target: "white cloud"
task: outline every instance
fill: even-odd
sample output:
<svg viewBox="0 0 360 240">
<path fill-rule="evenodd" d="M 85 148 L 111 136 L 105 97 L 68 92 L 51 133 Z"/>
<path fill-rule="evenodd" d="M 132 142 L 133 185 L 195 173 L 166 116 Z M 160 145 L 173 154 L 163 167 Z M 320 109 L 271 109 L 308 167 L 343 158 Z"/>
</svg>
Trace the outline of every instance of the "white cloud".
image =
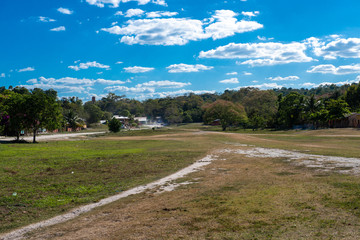
<svg viewBox="0 0 360 240">
<path fill-rule="evenodd" d="M 124 16 L 129 18 L 135 16 L 140 16 L 144 14 L 144 11 L 140 9 L 128 9 L 125 14 L 126 15 Z"/>
<path fill-rule="evenodd" d="M 110 5 L 110 7 L 117 8 L 121 2 L 124 3 L 134 1 L 138 3 L 138 5 L 145 5 L 151 2 L 152 3 L 158 5 L 167 6 L 166 2 L 163 0 L 87 0 L 85 1 L 91 5 L 94 5 L 102 8 L 103 7 L 106 5 Z"/>
<path fill-rule="evenodd" d="M 243 75 L 248 76 L 254 75 L 250 72 L 248 72 L 244 71 L 243 74 Z"/>
<path fill-rule="evenodd" d="M 248 86 L 251 87 L 262 89 L 268 89 L 281 88 L 284 86 L 280 85 L 276 84 L 278 83 L 265 83 L 263 84 Z"/>
<path fill-rule="evenodd" d="M 302 43 L 295 42 L 287 44 L 271 42 L 266 43 L 248 43 L 244 44 L 240 43 L 239 44 L 231 43 L 227 45 L 218 47 L 218 48 L 204 52 L 205 51 L 201 51 L 199 55 L 200 58 L 234 59 L 251 59 L 243 62 L 237 62 L 241 65 L 246 64 L 253 66 L 258 66 L 273 65 L 290 63 L 297 62 L 309 62 L 315 60 L 305 54 L 305 50 L 307 49 L 306 45 Z"/>
<path fill-rule="evenodd" d="M 230 72 L 225 74 L 228 76 L 234 75 L 238 75 L 238 73 L 236 72 Z"/>
<path fill-rule="evenodd" d="M 166 17 L 170 17 L 178 15 L 178 12 L 161 11 L 155 11 L 151 12 L 147 12 L 146 15 L 147 18 L 153 18 Z"/>
<path fill-rule="evenodd" d="M 126 82 L 119 80 L 108 80 L 102 79 L 98 79 L 94 81 L 94 83 L 106 85 L 114 85 L 123 84 Z"/>
<path fill-rule="evenodd" d="M 5 73 L 1 73 L 0 76 L 0 78 L 5 78 Z"/>
<path fill-rule="evenodd" d="M 69 15 L 73 14 L 73 11 L 69 10 L 70 9 L 60 7 L 60 8 L 57 9 L 57 11 L 63 14 Z"/>
<path fill-rule="evenodd" d="M 322 65 L 313 66 L 308 70 L 306 71 L 309 73 L 318 73 L 327 74 L 342 75 L 351 74 L 360 73 L 360 64 L 346 65 L 341 66 L 337 67 L 331 64 L 326 64 Z"/>
<path fill-rule="evenodd" d="M 243 20 L 239 21 L 234 17 L 238 14 L 229 10 L 217 10 L 206 24 L 205 21 L 183 18 L 162 18 L 148 19 L 128 20 L 123 27 L 115 26 L 108 28 L 103 28 L 100 30 L 114 34 L 123 36 L 120 41 L 123 43 L 131 45 L 133 44 L 150 45 L 184 45 L 191 41 L 196 41 L 204 39 L 213 38 L 214 40 L 227 37 L 232 36 L 238 33 L 253 31 L 263 27 L 263 25 L 253 21 L 247 21 Z"/>
<path fill-rule="evenodd" d="M 117 11 L 115 14 L 115 15 L 120 16 L 124 15 L 122 11 Z"/>
<path fill-rule="evenodd" d="M 204 37 L 202 26 L 202 22 L 198 20 L 182 19 L 168 18 L 170 19 L 149 19 L 131 20 L 127 21 L 127 25 L 123 27 L 116 26 L 100 29 L 112 34 L 123 35 L 120 41 L 123 43 L 130 45 L 136 44 L 147 45 L 184 45 L 191 40 L 194 41 L 201 39 Z"/>
<path fill-rule="evenodd" d="M 123 64 L 123 62 L 122 61 L 118 61 L 114 64 Z"/>
<path fill-rule="evenodd" d="M 36 88 L 49 89 L 51 88 L 57 90 L 70 92 L 75 93 L 86 93 L 90 88 L 96 84 L 107 85 L 117 85 L 124 84 L 124 81 L 116 80 L 95 79 L 91 79 L 83 78 L 82 79 L 70 77 L 65 77 L 57 79 L 41 77 L 37 79 L 31 79 L 26 82 L 32 85 L 21 85 L 29 89 Z"/>
<path fill-rule="evenodd" d="M 148 72 L 154 70 L 154 68 L 148 67 L 143 67 L 135 66 L 133 67 L 128 67 L 124 68 L 125 71 L 129 73 L 143 73 Z"/>
<path fill-rule="evenodd" d="M 313 40 L 312 44 L 314 45 L 314 53 L 318 56 L 324 57 L 324 59 L 348 58 L 360 58 L 360 38 L 350 38 L 346 39 L 337 39 L 328 43 L 325 43 L 319 40 L 317 42 Z"/>
<path fill-rule="evenodd" d="M 242 11 L 244 12 L 240 13 L 244 16 L 249 17 L 255 17 L 259 15 L 261 13 L 259 11 L 249 12 Z"/>
<path fill-rule="evenodd" d="M 67 29 L 63 26 L 61 26 L 54 28 L 50 29 L 50 31 L 54 31 L 57 32 L 61 31 L 65 31 Z"/>
<path fill-rule="evenodd" d="M 99 63 L 98 63 L 95 61 L 91 62 L 81 63 L 78 65 L 73 66 L 69 66 L 67 67 L 76 71 L 78 71 L 82 69 L 87 69 L 91 67 L 94 68 L 98 68 L 105 69 L 109 70 L 110 68 L 110 66 Z"/>
<path fill-rule="evenodd" d="M 243 20 L 239 21 L 235 18 L 238 14 L 230 10 L 217 10 L 211 19 L 216 21 L 205 28 L 206 35 L 213 38 L 214 40 L 223 38 L 235 35 L 235 33 L 239 33 L 250 32 L 258 29 L 263 28 L 263 25 L 258 23 L 254 21 L 247 21 Z"/>
<path fill-rule="evenodd" d="M 43 22 L 54 22 L 57 21 L 48 17 L 39 16 L 38 21 Z"/>
<path fill-rule="evenodd" d="M 268 80 L 275 81 L 295 81 L 301 79 L 297 76 L 293 76 L 283 77 L 277 76 L 279 77 L 271 77 L 267 78 Z"/>
<path fill-rule="evenodd" d="M 354 80 L 349 80 L 337 82 L 323 82 L 319 84 L 307 82 L 301 85 L 301 86 L 305 87 L 309 87 L 313 88 L 326 85 L 332 85 L 334 84 L 338 86 L 345 85 L 345 84 L 349 85 L 353 83 L 358 83 L 360 80 L 360 76 L 356 76 L 358 77 Z"/>
<path fill-rule="evenodd" d="M 189 90 L 181 89 L 181 90 L 169 92 L 160 92 L 149 95 L 148 97 L 156 97 L 163 98 L 171 96 L 179 96 L 192 93 L 195 94 L 199 95 L 200 94 L 212 94 L 216 93 L 216 91 L 202 90 Z"/>
<path fill-rule="evenodd" d="M 275 38 L 269 38 L 262 36 L 257 36 L 258 40 L 263 41 L 273 40 Z"/>
<path fill-rule="evenodd" d="M 106 87 L 105 90 L 111 92 L 131 93 L 154 93 L 155 91 L 155 89 L 150 87 L 135 87 L 117 86 L 109 86 L 111 87 Z"/>
<path fill-rule="evenodd" d="M 182 88 L 182 87 L 191 85 L 191 83 L 176 82 L 165 80 L 163 81 L 152 81 L 136 85 L 137 88 L 146 87 L 164 88 Z"/>
<path fill-rule="evenodd" d="M 220 83 L 227 84 L 238 84 L 239 83 L 238 78 L 229 78 L 231 79 L 227 79 L 220 81 Z"/>
<path fill-rule="evenodd" d="M 24 72 L 35 71 L 35 68 L 31 67 L 26 67 L 28 68 L 24 68 L 17 71 L 19 72 Z"/>
<path fill-rule="evenodd" d="M 211 66 L 206 66 L 201 64 L 191 65 L 180 63 L 182 64 L 174 64 L 167 67 L 169 73 L 182 73 L 187 72 L 185 73 L 193 72 L 197 72 L 206 70 L 210 70 L 214 68 Z"/>
</svg>

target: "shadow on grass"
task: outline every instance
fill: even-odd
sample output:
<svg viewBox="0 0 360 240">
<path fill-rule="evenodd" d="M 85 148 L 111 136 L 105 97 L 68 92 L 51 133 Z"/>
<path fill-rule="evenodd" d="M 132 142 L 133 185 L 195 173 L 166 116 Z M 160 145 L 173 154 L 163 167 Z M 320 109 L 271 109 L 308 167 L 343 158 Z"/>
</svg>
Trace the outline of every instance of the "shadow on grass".
<svg viewBox="0 0 360 240">
<path fill-rule="evenodd" d="M 27 141 L 23 139 L 19 139 L 21 140 L 11 140 L 13 141 L 0 140 L 0 144 L 30 144 L 34 142 L 31 141 Z"/>
</svg>

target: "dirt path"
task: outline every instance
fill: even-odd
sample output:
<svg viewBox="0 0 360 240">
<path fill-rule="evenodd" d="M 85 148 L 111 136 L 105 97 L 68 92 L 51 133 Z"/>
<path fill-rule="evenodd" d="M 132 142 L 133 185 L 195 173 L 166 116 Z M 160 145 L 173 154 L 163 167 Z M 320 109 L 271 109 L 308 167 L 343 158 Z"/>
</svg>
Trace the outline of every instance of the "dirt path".
<svg viewBox="0 0 360 240">
<path fill-rule="evenodd" d="M 100 135 L 106 133 L 104 132 L 88 132 L 86 133 L 73 133 L 61 134 L 43 135 L 38 135 L 36 138 L 37 141 L 56 140 L 67 140 L 71 138 L 87 136 L 96 135 Z M 6 138 L 1 138 L 0 140 L 3 141 L 9 141 L 9 142 L 14 140 L 14 138 L 10 138 L 8 137 Z M 31 136 L 27 137 L 22 138 L 27 141 L 32 141 L 33 137 Z"/>
<path fill-rule="evenodd" d="M 199 160 L 193 164 L 173 174 L 154 182 L 144 185 L 139 186 L 123 192 L 119 194 L 106 198 L 96 203 L 91 204 L 87 205 L 74 209 L 68 213 L 34 224 L 27 226 L 9 233 L 3 236 L 0 236 L 0 240 L 8 240 L 23 239 L 23 235 L 29 232 L 42 228 L 50 226 L 68 221 L 77 217 L 81 214 L 87 213 L 95 208 L 103 206 L 134 194 L 138 194 L 151 189 L 159 188 L 159 192 L 173 191 L 178 184 L 174 183 L 174 181 L 187 175 L 194 172 L 199 171 L 203 167 L 209 164 L 216 159 L 217 156 L 209 155 L 204 158 Z"/>
<path fill-rule="evenodd" d="M 22 239 L 24 235 L 30 232 L 35 232 L 30 235 L 26 235 L 26 238 L 37 239 L 97 239 L 101 238 L 112 239 L 123 239 L 114 233 L 120 227 L 130 230 L 136 226 L 141 226 L 143 232 L 152 231 L 149 222 L 141 222 L 147 212 L 150 211 L 149 206 L 154 206 L 154 199 L 148 197 L 154 194 L 174 190 L 176 187 L 193 182 L 176 183 L 176 180 L 194 172 L 199 171 L 216 159 L 220 159 L 227 155 L 258 159 L 265 158 L 272 159 L 276 158 L 285 159 L 293 165 L 302 166 L 309 168 L 317 169 L 317 171 L 335 171 L 340 173 L 355 174 L 360 174 L 360 159 L 356 158 L 349 158 L 322 156 L 278 149 L 259 148 L 242 144 L 235 144 L 231 143 L 228 148 L 219 150 L 214 154 L 198 161 L 192 165 L 176 173 L 152 183 L 134 188 L 111 197 L 104 199 L 99 202 L 74 209 L 70 212 L 39 223 L 33 224 L 23 228 L 14 231 L 0 237 L 1 240 Z M 238 143 L 242 140 L 281 142 L 277 140 L 264 139 L 251 135 L 216 132 L 201 132 L 190 132 L 178 134 L 171 134 L 152 136 L 116 137 L 107 138 L 105 139 L 120 140 L 179 140 L 198 135 L 225 135 L 237 140 Z M 131 195 L 138 195 L 152 189 L 152 194 L 147 194 L 142 197 L 141 206 L 131 201 Z M 148 239 L 145 237 L 137 237 L 134 235 L 133 239 Z M 60 224 L 50 228 L 44 228 L 60 223 L 66 224 Z M 128 200 L 118 202 L 117 200 L 125 198 Z M 107 205 L 105 213 L 101 207 Z M 88 135 L 93 133 L 86 134 L 77 134 L 76 136 Z M 69 137 L 67 133 L 60 137 Z M 137 221 L 135 215 L 139 217 Z M 81 218 L 77 218 L 80 214 Z"/>
</svg>

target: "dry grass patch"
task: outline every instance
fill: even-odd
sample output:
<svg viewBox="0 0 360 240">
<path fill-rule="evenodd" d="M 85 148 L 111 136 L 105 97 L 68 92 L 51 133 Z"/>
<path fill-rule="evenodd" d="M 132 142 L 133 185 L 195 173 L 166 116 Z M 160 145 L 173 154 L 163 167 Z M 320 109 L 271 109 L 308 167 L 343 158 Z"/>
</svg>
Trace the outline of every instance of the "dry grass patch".
<svg viewBox="0 0 360 240">
<path fill-rule="evenodd" d="M 180 187 L 177 191 L 160 194 L 149 192 L 128 198 L 97 210 L 80 218 L 61 225 L 52 227 L 46 231 L 38 231 L 32 235 L 33 239 L 98 239 L 102 238 L 111 239 L 357 239 L 359 234 L 359 218 L 357 213 L 347 207 L 344 200 L 347 193 L 349 201 L 353 200 L 354 192 L 354 186 L 348 186 L 344 188 L 338 184 L 344 182 L 354 182 L 354 177 L 320 173 L 305 168 L 295 167 L 285 163 L 280 159 L 263 159 L 249 158 L 233 154 L 225 154 L 220 157 L 227 160 L 219 160 L 208 166 L 205 171 L 192 174 L 191 178 L 197 179 L 198 183 Z M 184 177 L 183 182 L 190 179 Z"/>
</svg>

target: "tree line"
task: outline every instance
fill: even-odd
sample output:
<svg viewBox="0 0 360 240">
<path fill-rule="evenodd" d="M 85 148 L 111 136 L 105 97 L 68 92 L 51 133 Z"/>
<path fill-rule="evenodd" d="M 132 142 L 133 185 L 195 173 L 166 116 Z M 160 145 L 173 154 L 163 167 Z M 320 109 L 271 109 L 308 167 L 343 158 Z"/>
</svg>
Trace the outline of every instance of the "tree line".
<svg viewBox="0 0 360 240">
<path fill-rule="evenodd" d="M 264 128 L 288 129 L 298 126 L 327 127 L 330 120 L 340 119 L 350 112 L 360 112 L 360 83 L 356 84 L 339 86 L 333 85 L 327 85 L 309 89 L 298 89 L 286 88 L 267 90 L 262 90 L 255 88 L 242 88 L 238 90 L 227 90 L 223 93 L 189 94 L 182 96 L 152 99 L 140 101 L 111 93 L 96 101 L 88 101 L 84 103 L 77 96 L 58 99 L 56 90 L 47 90 L 37 89 L 29 90 L 22 87 L 8 88 L 0 87 L 0 131 L 1 135 L 15 136 L 19 139 L 21 131 L 25 130 L 33 132 L 35 142 L 36 131 L 41 128 L 45 128 L 49 130 L 69 128 L 76 129 L 85 124 L 96 124 L 102 119 L 110 121 L 114 115 L 126 116 L 131 119 L 135 116 L 144 116 L 151 120 L 160 117 L 167 123 L 171 124 L 201 122 L 208 124 L 218 121 L 222 126 L 223 130 L 230 126 L 236 126 L 255 129 Z"/>
</svg>

